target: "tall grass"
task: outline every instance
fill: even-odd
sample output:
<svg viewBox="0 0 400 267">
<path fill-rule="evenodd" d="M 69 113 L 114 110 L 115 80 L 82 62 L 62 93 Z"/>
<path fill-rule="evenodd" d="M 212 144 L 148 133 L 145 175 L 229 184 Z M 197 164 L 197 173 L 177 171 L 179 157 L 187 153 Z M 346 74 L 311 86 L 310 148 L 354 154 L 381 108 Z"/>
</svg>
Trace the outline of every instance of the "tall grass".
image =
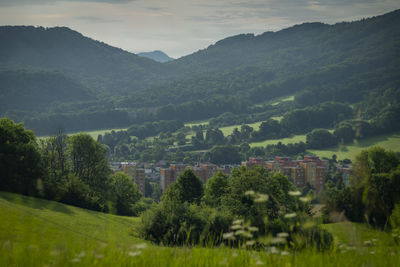
<svg viewBox="0 0 400 267">
<path fill-rule="evenodd" d="M 249 248 L 230 248 L 226 246 L 214 247 L 192 247 L 188 246 L 172 248 L 152 245 L 138 238 L 135 231 L 140 219 L 112 215 L 89 211 L 54 202 L 31 198 L 8 193 L 0 192 L 0 266 L 157 266 L 308 266 L 400 266 L 399 246 L 389 234 L 370 229 L 365 233 L 364 226 L 354 226 L 365 235 L 359 242 L 354 243 L 352 239 L 348 240 L 340 239 L 331 250 L 322 253 L 312 249 L 308 249 L 286 253 L 276 250 L 257 250 Z M 341 224 L 339 228 L 333 224 L 328 226 L 336 236 L 341 236 L 348 229 L 353 232 L 354 223 L 349 225 Z M 381 234 L 386 237 L 380 239 Z"/>
</svg>

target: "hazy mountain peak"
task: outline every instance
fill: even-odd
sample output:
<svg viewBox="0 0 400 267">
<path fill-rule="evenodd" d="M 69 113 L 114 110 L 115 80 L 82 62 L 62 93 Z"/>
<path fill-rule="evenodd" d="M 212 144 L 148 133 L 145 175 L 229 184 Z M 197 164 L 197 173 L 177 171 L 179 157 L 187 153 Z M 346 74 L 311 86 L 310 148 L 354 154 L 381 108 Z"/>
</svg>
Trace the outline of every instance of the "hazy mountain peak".
<svg viewBox="0 0 400 267">
<path fill-rule="evenodd" d="M 175 59 L 170 57 L 167 54 L 159 50 L 154 50 L 156 51 L 147 52 L 143 52 L 136 54 L 139 56 L 149 58 L 154 60 L 158 62 L 167 62 Z"/>
</svg>

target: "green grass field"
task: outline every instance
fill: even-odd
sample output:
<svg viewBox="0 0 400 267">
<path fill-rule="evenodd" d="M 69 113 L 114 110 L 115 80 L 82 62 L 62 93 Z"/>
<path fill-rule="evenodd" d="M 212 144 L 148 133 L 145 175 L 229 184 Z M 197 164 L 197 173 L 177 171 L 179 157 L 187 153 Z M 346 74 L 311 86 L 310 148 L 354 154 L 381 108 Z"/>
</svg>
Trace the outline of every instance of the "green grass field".
<svg viewBox="0 0 400 267">
<path fill-rule="evenodd" d="M 392 242 L 391 235 L 380 231 L 370 229 L 364 226 L 350 223 L 331 224 L 323 226 L 332 232 L 338 242 L 333 249 L 324 253 L 309 249 L 285 254 L 267 252 L 244 249 L 231 249 L 227 247 L 178 247 L 174 248 L 152 245 L 142 240 L 137 237 L 137 229 L 140 219 L 136 218 L 116 216 L 82 209 L 55 202 L 17 195 L 0 191 L 0 266 L 155 266 L 291 266 L 400 266 L 399 247 Z M 377 239 L 376 245 L 367 246 L 364 242 L 373 239 Z M 351 239 L 353 235 L 356 239 Z"/>
<path fill-rule="evenodd" d="M 379 146 L 385 149 L 388 149 L 396 152 L 400 152 L 400 132 L 396 133 L 390 134 L 376 136 L 376 137 L 367 138 L 360 140 L 356 143 L 343 145 L 337 147 L 320 150 L 309 150 L 309 152 L 313 153 L 321 157 L 331 158 L 333 154 L 337 154 L 336 155 L 338 159 L 344 159 L 346 158 L 351 159 L 355 159 L 355 156 L 363 150 L 373 146 Z"/>
<path fill-rule="evenodd" d="M 268 145 L 275 144 L 276 144 L 279 142 L 281 142 L 283 144 L 296 143 L 301 142 L 305 142 L 306 140 L 306 135 L 296 135 L 291 137 L 278 139 L 272 139 L 259 142 L 254 142 L 249 144 L 251 148 L 252 147 L 260 146 L 264 147 Z"/>
<path fill-rule="evenodd" d="M 197 121 L 186 123 L 183 125 L 186 127 L 198 126 L 203 125 L 208 125 L 209 123 L 209 121 L 207 120 L 203 120 L 205 121 Z"/>
<path fill-rule="evenodd" d="M 105 133 L 109 133 L 113 131 L 120 131 L 124 130 L 124 131 L 128 129 L 129 128 L 116 128 L 112 129 L 97 130 L 89 131 L 83 131 L 79 132 L 67 133 L 67 135 L 74 135 L 80 133 L 84 133 L 88 134 L 93 138 L 94 138 L 96 141 L 99 134 L 104 135 Z M 39 139 L 46 138 L 49 136 L 38 136 Z"/>
<path fill-rule="evenodd" d="M 240 130 L 242 124 L 239 125 L 235 125 L 218 128 L 223 132 L 224 136 L 228 136 L 228 135 L 232 134 L 235 128 L 239 128 L 237 129 Z M 258 121 L 260 122 L 249 123 L 251 124 L 246 124 L 254 129 L 254 131 L 258 131 L 260 126 L 262 122 L 263 121 Z"/>
</svg>

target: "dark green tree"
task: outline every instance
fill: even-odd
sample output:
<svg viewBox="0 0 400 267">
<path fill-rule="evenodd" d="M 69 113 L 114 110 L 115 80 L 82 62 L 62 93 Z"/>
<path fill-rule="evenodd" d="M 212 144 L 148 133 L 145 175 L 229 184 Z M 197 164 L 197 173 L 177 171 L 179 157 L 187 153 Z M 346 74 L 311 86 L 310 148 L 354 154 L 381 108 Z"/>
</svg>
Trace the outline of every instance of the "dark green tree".
<svg viewBox="0 0 400 267">
<path fill-rule="evenodd" d="M 227 193 L 228 189 L 228 176 L 220 171 L 219 171 L 215 174 L 207 181 L 205 189 L 204 197 L 205 203 L 213 207 L 221 206 L 220 205 L 222 196 Z"/>
<path fill-rule="evenodd" d="M 43 170 L 41 163 L 41 157 L 36 143 L 36 139 L 32 131 L 25 130 L 22 124 L 16 124 L 11 120 L 3 118 L 0 121 L 0 190 L 10 191 L 25 194 L 36 194 L 41 190 L 40 185 L 38 188 L 38 179 L 42 178 Z"/>
<path fill-rule="evenodd" d="M 180 175 L 179 176 L 176 182 L 176 189 L 178 193 L 179 198 L 181 202 L 195 203 L 199 203 L 204 193 L 203 184 L 200 178 L 194 174 L 193 170 L 192 170 L 188 168 Z"/>
<path fill-rule="evenodd" d="M 132 207 L 140 199 L 141 195 L 136 186 L 132 180 L 129 176 L 122 172 L 118 172 L 113 175 L 112 180 L 112 192 L 115 203 L 116 213 L 120 215 L 134 215 Z"/>
</svg>

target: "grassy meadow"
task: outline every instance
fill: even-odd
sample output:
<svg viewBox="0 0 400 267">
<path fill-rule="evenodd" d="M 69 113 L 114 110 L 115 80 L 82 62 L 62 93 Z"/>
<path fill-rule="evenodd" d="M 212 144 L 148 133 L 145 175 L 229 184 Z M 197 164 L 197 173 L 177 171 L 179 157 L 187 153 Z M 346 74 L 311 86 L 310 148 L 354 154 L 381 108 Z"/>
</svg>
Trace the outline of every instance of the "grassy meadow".
<svg viewBox="0 0 400 267">
<path fill-rule="evenodd" d="M 278 139 L 271 139 L 263 141 L 250 143 L 250 147 L 260 147 L 260 146 L 264 147 L 268 145 L 275 144 L 276 144 L 279 142 L 281 142 L 283 144 L 295 143 L 302 142 L 306 142 L 306 136 L 305 134 L 303 135 L 296 135 L 291 137 Z"/>
<path fill-rule="evenodd" d="M 340 145 L 336 147 L 329 148 L 322 150 L 309 150 L 309 152 L 313 153 L 321 157 L 331 158 L 333 154 L 337 154 L 336 155 L 338 159 L 346 159 L 344 158 L 352 159 L 363 150 L 373 146 L 379 146 L 385 149 L 388 149 L 396 152 L 400 152 L 400 132 L 388 134 L 362 139 L 349 144 Z"/>
<path fill-rule="evenodd" d="M 87 266 L 91 265 L 108 266 L 289 266 L 400 266 L 399 247 L 393 240 L 390 234 L 369 228 L 365 226 L 351 223 L 330 224 L 323 226 L 334 234 L 336 242 L 334 248 L 324 253 L 309 249 L 295 252 L 263 251 L 257 251 L 249 249 L 233 249 L 226 247 L 178 247 L 174 248 L 152 245 L 137 237 L 140 218 L 124 217 L 90 211 L 54 202 L 4 192 L 0 193 L 0 266 Z"/>
</svg>

